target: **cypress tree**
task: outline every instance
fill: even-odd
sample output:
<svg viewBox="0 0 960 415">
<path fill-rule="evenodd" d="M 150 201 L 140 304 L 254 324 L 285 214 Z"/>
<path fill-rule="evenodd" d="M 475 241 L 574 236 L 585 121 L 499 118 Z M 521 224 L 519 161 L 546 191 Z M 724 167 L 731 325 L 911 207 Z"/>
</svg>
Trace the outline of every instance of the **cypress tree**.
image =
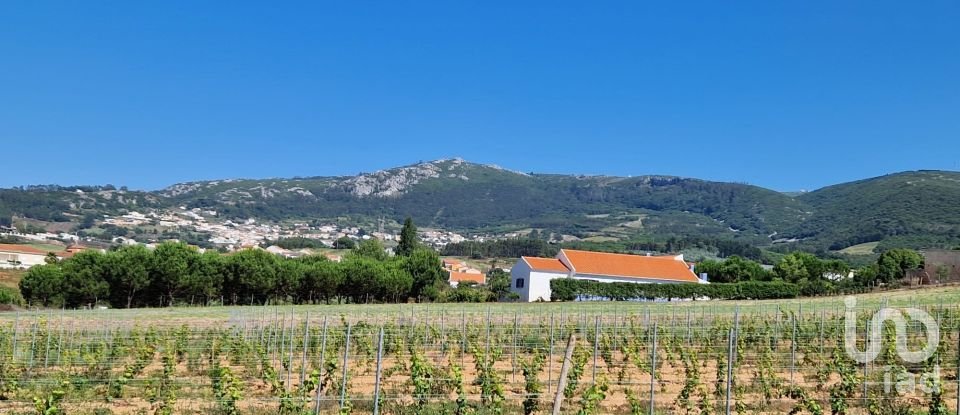
<svg viewBox="0 0 960 415">
<path fill-rule="evenodd" d="M 399 256 L 410 256 L 410 255 L 418 245 L 417 230 L 411 218 L 408 216 L 404 222 L 400 235 L 399 245 L 396 248 L 396 254 Z"/>
</svg>

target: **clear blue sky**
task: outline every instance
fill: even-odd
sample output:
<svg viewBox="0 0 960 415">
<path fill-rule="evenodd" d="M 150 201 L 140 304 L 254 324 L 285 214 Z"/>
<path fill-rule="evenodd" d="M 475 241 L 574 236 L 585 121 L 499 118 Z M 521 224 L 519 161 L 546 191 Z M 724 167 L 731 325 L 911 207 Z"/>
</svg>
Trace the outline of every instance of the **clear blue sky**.
<svg viewBox="0 0 960 415">
<path fill-rule="evenodd" d="M 0 2 L 0 187 L 31 184 L 112 184 L 152 190 L 180 181 L 236 177 L 273 177 L 349 174 L 453 156 L 523 171 L 622 175 L 667 174 L 756 184 L 780 190 L 810 189 L 839 182 L 911 169 L 960 169 L 960 1 L 557 2 L 373 1 L 238 2 L 46 1 L 28 0 Z"/>
</svg>

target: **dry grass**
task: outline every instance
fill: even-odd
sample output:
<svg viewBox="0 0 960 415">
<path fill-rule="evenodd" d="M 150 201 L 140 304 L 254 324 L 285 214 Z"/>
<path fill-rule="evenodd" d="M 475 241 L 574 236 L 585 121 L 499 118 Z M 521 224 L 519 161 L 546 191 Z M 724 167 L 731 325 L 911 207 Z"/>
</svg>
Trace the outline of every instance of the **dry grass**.
<svg viewBox="0 0 960 415">
<path fill-rule="evenodd" d="M 0 286 L 13 288 L 18 289 L 20 281 L 25 273 L 25 271 L 21 270 L 0 270 Z"/>
</svg>

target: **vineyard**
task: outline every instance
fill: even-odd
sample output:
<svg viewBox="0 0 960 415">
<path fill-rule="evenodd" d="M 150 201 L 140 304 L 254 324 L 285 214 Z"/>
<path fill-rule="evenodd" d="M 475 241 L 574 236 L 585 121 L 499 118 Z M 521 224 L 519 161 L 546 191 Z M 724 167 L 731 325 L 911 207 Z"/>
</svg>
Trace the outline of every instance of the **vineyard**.
<svg viewBox="0 0 960 415">
<path fill-rule="evenodd" d="M 911 320 L 899 336 L 895 324 L 880 324 L 878 357 L 865 364 L 857 363 L 845 349 L 844 332 L 854 330 L 857 351 L 866 350 L 869 321 L 886 301 L 864 301 L 849 311 L 841 299 L 784 302 L 728 303 L 724 302 L 491 305 L 451 305 L 228 307 L 199 311 L 187 309 L 6 312 L 0 319 L 0 414 L 313 414 L 317 413 L 450 414 L 551 413 L 558 398 L 564 414 L 763 414 L 767 413 L 852 414 L 957 413 L 960 310 L 955 302 L 941 305 L 942 295 L 889 304 L 925 310 L 939 325 L 939 346 L 921 362 L 903 362 L 896 349 L 899 337 L 910 350 L 920 350 L 928 340 L 924 327 Z M 845 327 L 855 316 L 856 326 Z"/>
</svg>

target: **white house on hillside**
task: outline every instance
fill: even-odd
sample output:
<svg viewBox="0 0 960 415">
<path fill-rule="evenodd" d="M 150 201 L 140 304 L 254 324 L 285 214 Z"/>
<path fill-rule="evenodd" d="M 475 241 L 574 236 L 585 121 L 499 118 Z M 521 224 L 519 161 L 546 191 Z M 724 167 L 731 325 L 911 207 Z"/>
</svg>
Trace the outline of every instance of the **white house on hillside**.
<svg viewBox="0 0 960 415">
<path fill-rule="evenodd" d="M 0 244 L 0 268 L 29 268 L 35 265 L 40 265 L 45 263 L 47 252 L 27 245 L 7 244 Z"/>
<path fill-rule="evenodd" d="M 511 271 L 512 280 L 511 291 L 517 293 L 522 301 L 549 301 L 551 297 L 550 281 L 559 278 L 567 278 L 591 280 L 605 282 L 654 283 L 708 283 L 696 276 L 690 264 L 685 263 L 682 255 L 672 256 L 645 256 L 562 249 L 555 258 L 521 257 Z"/>
</svg>

